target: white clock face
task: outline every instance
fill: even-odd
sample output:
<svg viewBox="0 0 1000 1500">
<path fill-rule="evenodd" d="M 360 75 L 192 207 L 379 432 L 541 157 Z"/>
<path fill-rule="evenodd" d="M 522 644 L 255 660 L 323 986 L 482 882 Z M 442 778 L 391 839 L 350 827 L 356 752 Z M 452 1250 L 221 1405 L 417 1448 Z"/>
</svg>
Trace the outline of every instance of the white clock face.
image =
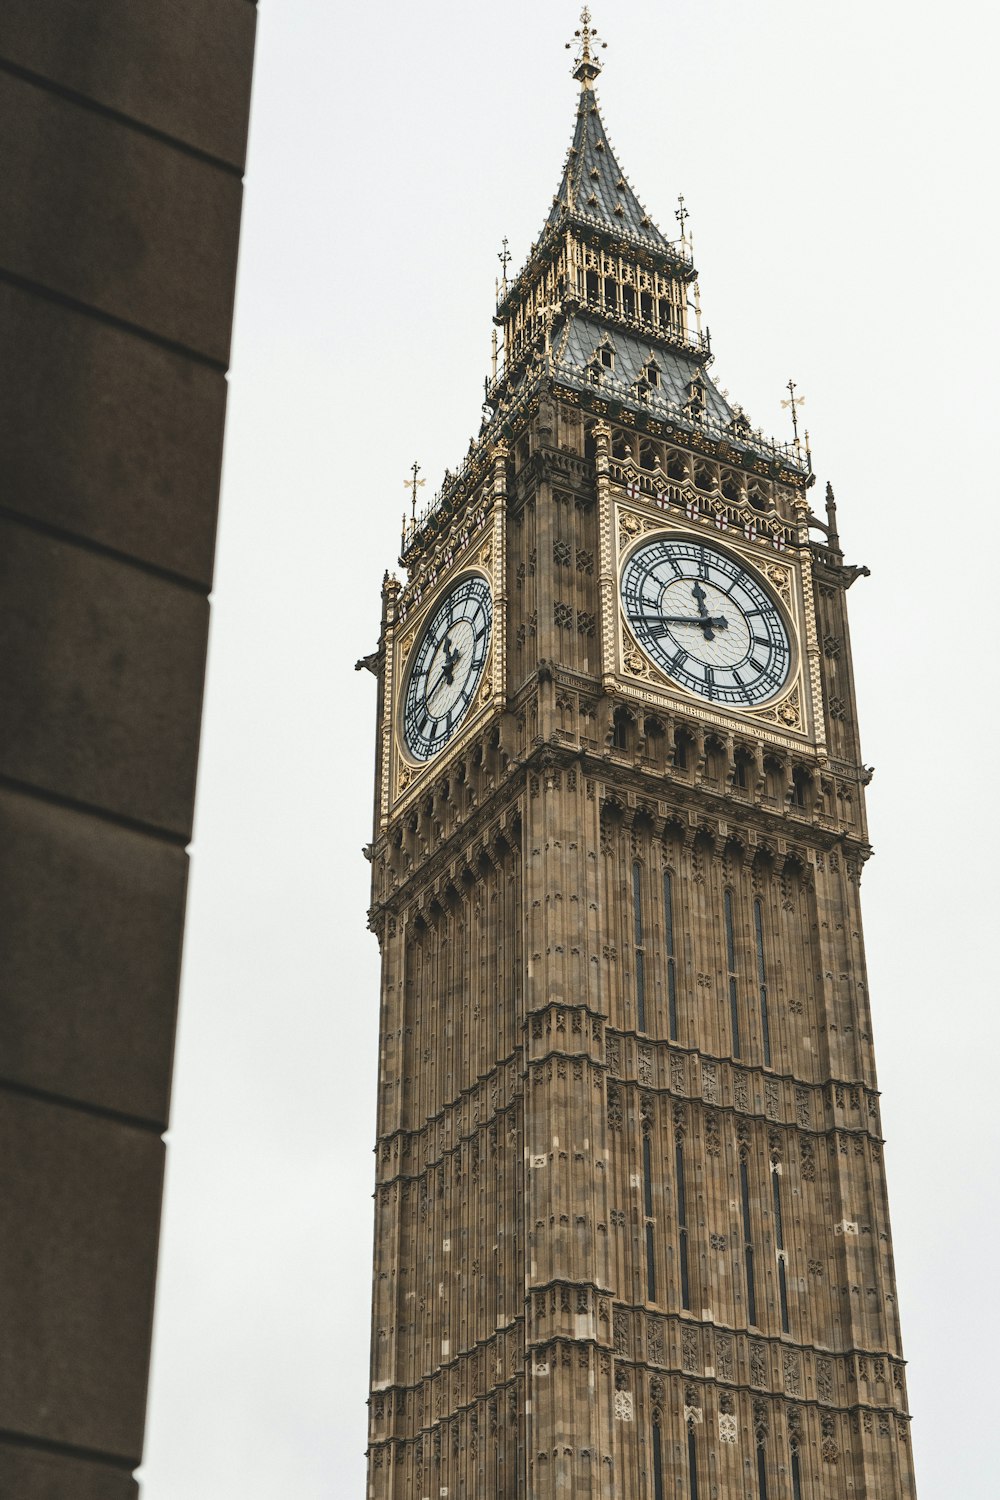
<svg viewBox="0 0 1000 1500">
<path fill-rule="evenodd" d="M 671 680 L 687 690 L 715 703 L 753 707 L 775 696 L 787 684 L 792 659 L 789 635 L 778 605 L 757 575 L 731 556 L 695 539 L 663 537 L 642 544 L 629 557 L 621 577 L 621 601 L 630 627 L 639 645 Z"/>
<path fill-rule="evenodd" d="M 403 734 L 408 751 L 416 760 L 427 761 L 447 744 L 468 712 L 483 673 L 491 639 L 492 603 L 488 582 L 479 575 L 469 575 L 449 590 L 434 610 L 413 655 L 406 684 L 403 713 Z"/>
</svg>

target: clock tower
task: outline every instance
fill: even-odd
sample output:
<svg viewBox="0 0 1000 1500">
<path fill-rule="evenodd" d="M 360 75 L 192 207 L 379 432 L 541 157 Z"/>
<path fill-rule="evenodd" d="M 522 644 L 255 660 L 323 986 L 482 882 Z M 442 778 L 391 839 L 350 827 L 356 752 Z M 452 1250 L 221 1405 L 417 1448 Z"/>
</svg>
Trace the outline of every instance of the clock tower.
<svg viewBox="0 0 1000 1500">
<path fill-rule="evenodd" d="M 679 240 L 663 236 L 619 168 L 598 110 L 596 38 L 584 11 L 574 74 L 580 90 L 573 138 L 557 195 L 522 271 L 500 289 L 501 348 L 479 439 L 427 509 L 403 530 L 405 584 L 386 576 L 379 650 L 367 662 L 379 680 L 372 921 L 382 952 L 368 1494 L 371 1500 L 553 1500 L 557 1495 L 625 1500 L 913 1500 L 914 1488 L 859 905 L 859 878 L 869 851 L 846 607 L 847 590 L 863 570 L 844 561 L 830 487 L 822 522 L 812 512 L 809 452 L 769 440 L 714 386 L 682 204 Z"/>
</svg>

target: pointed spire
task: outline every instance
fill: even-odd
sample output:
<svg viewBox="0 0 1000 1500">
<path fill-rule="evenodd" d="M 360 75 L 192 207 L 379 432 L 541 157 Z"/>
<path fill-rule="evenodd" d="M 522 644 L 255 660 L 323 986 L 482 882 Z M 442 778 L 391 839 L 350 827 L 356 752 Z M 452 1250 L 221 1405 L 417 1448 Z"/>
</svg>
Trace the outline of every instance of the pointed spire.
<svg viewBox="0 0 1000 1500">
<path fill-rule="evenodd" d="M 547 219 L 547 227 L 558 224 L 567 212 L 619 235 L 624 233 L 641 238 L 657 250 L 677 251 L 654 224 L 622 172 L 610 144 L 599 110 L 596 93 L 587 85 L 580 92 L 574 135 L 560 184 Z"/>
<path fill-rule="evenodd" d="M 574 37 L 578 42 L 579 48 L 573 75 L 581 84 L 582 91 L 590 89 L 594 80 L 603 69 L 599 60 L 594 54 L 594 42 L 603 50 L 607 44 L 599 40 L 597 30 L 591 26 L 590 8 L 585 5 L 581 13 L 579 29 L 574 33 Z M 565 43 L 567 49 L 572 48 L 573 42 Z"/>
<path fill-rule="evenodd" d="M 827 519 L 827 532 L 829 545 L 833 549 L 839 549 L 840 540 L 837 525 L 837 508 L 832 485 L 828 480 L 826 485 L 825 504 Z"/>
</svg>

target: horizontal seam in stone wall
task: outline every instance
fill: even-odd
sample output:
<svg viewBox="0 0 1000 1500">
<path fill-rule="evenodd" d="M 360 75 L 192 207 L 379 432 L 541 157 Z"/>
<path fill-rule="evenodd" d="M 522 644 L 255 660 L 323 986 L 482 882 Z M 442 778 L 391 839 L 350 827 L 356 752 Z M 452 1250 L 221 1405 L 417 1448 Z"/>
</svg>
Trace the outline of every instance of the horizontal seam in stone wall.
<svg viewBox="0 0 1000 1500">
<path fill-rule="evenodd" d="M 126 1456 L 28 1435 L 0 1428 L 0 1445 L 37 1450 L 41 1452 L 100 1463 L 130 1472 L 135 1468 L 139 1461 L 139 1456 Z"/>
<path fill-rule="evenodd" d="M 67 101 L 121 125 L 239 179 L 244 176 L 245 164 L 236 165 L 190 144 L 170 134 L 56 82 L 47 76 L 35 73 L 0 56 L 0 70 Z"/>
<path fill-rule="evenodd" d="M 593 1011 L 606 1025 L 610 1035 L 634 1041 L 640 1047 L 660 1047 L 670 1053 L 731 1068 L 739 1073 L 752 1074 L 760 1079 L 770 1079 L 777 1083 L 789 1083 L 803 1089 L 861 1089 L 877 1098 L 882 1098 L 882 1089 L 875 1089 L 863 1079 L 841 1079 L 830 1072 L 822 1079 L 801 1079 L 797 1073 L 780 1073 L 774 1068 L 766 1068 L 758 1062 L 748 1062 L 741 1058 L 731 1058 L 722 1052 L 705 1052 L 699 1047 L 687 1047 L 667 1037 L 650 1037 L 649 1032 L 629 1031 L 621 1026 L 613 1026 L 600 1011 Z M 615 1070 L 608 1065 L 614 1083 L 642 1083 L 641 1079 Z M 679 1098 L 703 1099 L 701 1094 L 686 1095 L 673 1089 Z M 753 1115 L 754 1110 L 741 1110 L 741 1115 Z M 558 1002 L 567 1008 L 573 1001 Z M 718 1101 L 706 1100 L 709 1105 Z"/>
<path fill-rule="evenodd" d="M 117 549 L 76 532 L 53 524 L 37 517 L 29 516 L 10 506 L 0 504 L 0 518 L 68 544 L 138 570 L 206 599 L 210 596 L 211 586 Z"/>
<path fill-rule="evenodd" d="M 509 1324 L 486 1338 L 477 1340 L 444 1362 L 440 1363 L 412 1382 L 390 1384 L 372 1391 L 367 1400 L 368 1406 L 376 1397 L 399 1393 L 412 1394 L 420 1391 L 425 1384 L 440 1379 L 447 1379 L 459 1372 L 460 1367 L 482 1354 L 489 1353 L 494 1345 L 509 1335 L 516 1340 L 520 1338 L 521 1347 L 516 1351 L 518 1359 L 525 1360 L 528 1347 L 523 1338 L 526 1319 L 523 1312 L 515 1315 Z M 496 1389 L 514 1382 L 523 1376 L 523 1370 L 519 1370 L 510 1376 L 494 1376 L 494 1385 L 489 1389 Z M 592 1338 L 573 1341 L 586 1344 L 614 1357 L 609 1346 L 599 1344 Z M 475 1405 L 481 1399 L 477 1397 L 459 1409 L 466 1410 Z M 434 1422 L 448 1419 L 444 1414 Z"/>
<path fill-rule="evenodd" d="M 645 1319 L 656 1318 L 676 1324 L 681 1330 L 690 1329 L 743 1339 L 781 1350 L 788 1349 L 813 1355 L 819 1359 L 882 1358 L 902 1366 L 908 1363 L 902 1356 L 885 1347 L 846 1345 L 836 1348 L 794 1339 L 788 1335 L 763 1332 L 754 1327 L 726 1323 L 713 1320 L 709 1322 L 693 1316 L 614 1298 L 614 1312 L 625 1312 L 632 1316 L 642 1315 Z M 647 1366 L 652 1369 L 669 1368 L 651 1362 L 616 1354 L 614 1359 L 626 1363 Z M 723 1384 L 741 1384 L 718 1377 L 681 1370 L 692 1378 L 717 1381 Z M 546 1342 L 567 1336 L 555 1333 L 537 1341 Z M 526 1297 L 536 1289 L 528 1288 Z"/>
<path fill-rule="evenodd" d="M 96 804 L 89 803 L 69 797 L 54 790 L 15 778 L 0 772 L 0 786 L 35 798 L 46 803 L 98 818 L 104 821 L 154 838 L 171 846 L 186 849 L 192 838 L 192 832 L 178 833 L 164 827 L 120 814 Z"/>
<path fill-rule="evenodd" d="M 60 306 L 91 317 L 107 325 L 128 333 L 225 375 L 229 368 L 228 361 L 221 361 L 193 347 L 165 337 L 139 324 L 132 323 L 90 303 L 79 300 L 46 285 L 21 276 L 0 265 L 0 281 Z"/>
<path fill-rule="evenodd" d="M 0 1075 L 0 1092 L 31 1099 L 122 1124 L 162 1137 L 168 1123 L 129 1114 L 63 1094 L 37 1088 L 10 1080 Z"/>
</svg>

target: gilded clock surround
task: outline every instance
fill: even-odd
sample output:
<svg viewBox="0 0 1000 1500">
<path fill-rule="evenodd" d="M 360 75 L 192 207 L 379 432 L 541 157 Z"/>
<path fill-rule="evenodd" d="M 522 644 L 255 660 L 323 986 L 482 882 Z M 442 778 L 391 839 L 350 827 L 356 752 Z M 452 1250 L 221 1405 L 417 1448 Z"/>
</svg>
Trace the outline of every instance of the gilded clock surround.
<svg viewBox="0 0 1000 1500">
<path fill-rule="evenodd" d="M 795 568 L 772 562 L 729 539 L 724 550 L 716 535 L 699 534 L 689 523 L 672 525 L 664 518 L 659 525 L 631 527 L 640 520 L 631 512 L 618 513 L 619 554 L 617 561 L 619 581 L 632 554 L 646 542 L 661 537 L 675 537 L 679 540 L 696 540 L 739 560 L 775 597 L 789 641 L 791 660 L 784 683 L 760 705 L 718 705 L 686 690 L 667 676 L 638 642 L 619 601 L 619 671 L 623 677 L 639 679 L 646 690 L 661 688 L 664 707 L 673 703 L 699 713 L 702 709 L 719 714 L 719 723 L 729 720 L 733 728 L 739 728 L 746 719 L 763 715 L 762 722 L 778 722 L 807 734 L 800 711 L 802 652 L 798 644 L 805 627 L 804 613 L 800 610 Z"/>
<path fill-rule="evenodd" d="M 823 518 L 812 513 L 809 451 L 768 440 L 711 383 L 688 238 L 668 243 L 648 217 L 616 163 L 592 90 L 599 67 L 587 18 L 575 71 L 581 90 L 573 143 L 551 213 L 519 276 L 503 281 L 496 317 L 504 338 L 480 435 L 424 513 L 403 528 L 404 584 L 386 575 L 380 648 L 366 660 L 380 683 L 370 921 L 382 953 L 368 1494 L 371 1500 L 457 1495 L 552 1500 L 564 1494 L 659 1500 L 674 1494 L 740 1500 L 913 1500 L 914 1487 L 859 905 L 860 876 L 869 851 L 845 593 L 864 570 L 844 562 L 830 487 Z M 795 654 L 786 690 L 756 710 L 725 710 L 673 687 L 636 647 L 619 605 L 621 564 L 643 536 L 700 536 L 756 569 L 782 604 Z M 475 702 L 451 741 L 428 763 L 408 759 L 398 728 L 409 655 L 443 590 L 470 569 L 489 578 L 494 615 L 491 651 Z"/>
<path fill-rule="evenodd" d="M 494 627 L 492 612 L 491 580 L 481 569 L 468 567 L 454 572 L 422 610 L 415 630 L 408 630 L 400 643 L 402 689 L 397 706 L 396 738 L 400 756 L 411 772 L 430 763 L 445 751 L 462 730 L 468 719 L 491 702 L 493 690 L 489 671 Z M 490 638 L 477 678 L 471 701 L 461 714 L 453 730 L 444 744 L 426 756 L 417 756 L 409 743 L 405 724 L 409 687 L 426 632 L 432 624 L 439 608 L 466 579 L 481 580 L 489 594 L 491 607 Z"/>
</svg>

